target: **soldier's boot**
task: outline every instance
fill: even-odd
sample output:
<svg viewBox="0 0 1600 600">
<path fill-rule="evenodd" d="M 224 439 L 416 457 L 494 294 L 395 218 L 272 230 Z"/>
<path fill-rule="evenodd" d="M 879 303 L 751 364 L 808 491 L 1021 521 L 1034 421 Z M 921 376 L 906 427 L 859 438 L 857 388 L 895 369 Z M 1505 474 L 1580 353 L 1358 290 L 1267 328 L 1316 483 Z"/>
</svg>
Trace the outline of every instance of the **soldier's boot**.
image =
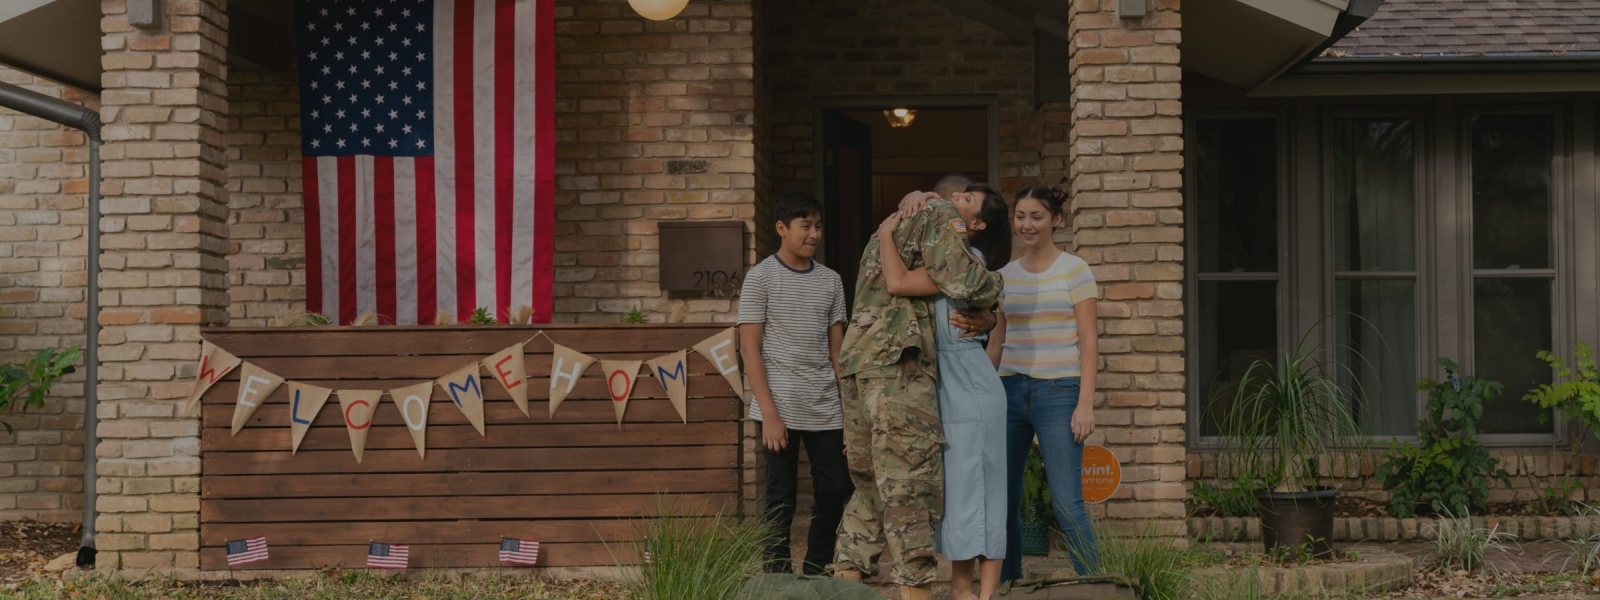
<svg viewBox="0 0 1600 600">
<path fill-rule="evenodd" d="M 845 580 L 858 583 L 862 582 L 862 572 L 855 570 L 840 570 L 834 572 L 833 577 Z"/>
<path fill-rule="evenodd" d="M 900 588 L 900 600 L 932 600 L 932 585 L 912 586 L 901 585 Z"/>
</svg>

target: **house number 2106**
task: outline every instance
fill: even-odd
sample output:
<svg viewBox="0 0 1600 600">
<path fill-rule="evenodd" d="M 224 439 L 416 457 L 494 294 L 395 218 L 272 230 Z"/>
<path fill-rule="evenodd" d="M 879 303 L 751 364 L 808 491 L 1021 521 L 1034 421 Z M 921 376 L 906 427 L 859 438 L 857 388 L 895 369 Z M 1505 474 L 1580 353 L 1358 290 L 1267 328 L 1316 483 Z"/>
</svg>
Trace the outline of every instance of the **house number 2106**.
<svg viewBox="0 0 1600 600">
<path fill-rule="evenodd" d="M 720 270 L 702 270 L 693 272 L 695 280 L 695 289 L 722 289 L 738 287 L 741 282 L 742 274 L 736 271 L 732 272 Z"/>
</svg>

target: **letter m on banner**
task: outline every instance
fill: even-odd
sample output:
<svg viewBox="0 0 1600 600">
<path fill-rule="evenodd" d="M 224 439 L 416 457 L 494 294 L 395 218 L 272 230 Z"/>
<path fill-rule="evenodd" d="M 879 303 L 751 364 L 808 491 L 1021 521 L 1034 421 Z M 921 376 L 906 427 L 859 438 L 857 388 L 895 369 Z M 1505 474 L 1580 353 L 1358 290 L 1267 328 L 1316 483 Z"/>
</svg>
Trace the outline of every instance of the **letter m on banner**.
<svg viewBox="0 0 1600 600">
<path fill-rule="evenodd" d="M 303 189 L 306 235 L 307 309 L 346 325 L 370 310 L 385 324 L 430 323 L 441 309 L 464 321 L 480 305 L 502 320 L 519 306 L 531 306 L 537 322 L 551 317 L 554 226 L 555 59 L 554 0 L 408 0 L 404 3 L 295 0 L 302 122 Z"/>
</svg>

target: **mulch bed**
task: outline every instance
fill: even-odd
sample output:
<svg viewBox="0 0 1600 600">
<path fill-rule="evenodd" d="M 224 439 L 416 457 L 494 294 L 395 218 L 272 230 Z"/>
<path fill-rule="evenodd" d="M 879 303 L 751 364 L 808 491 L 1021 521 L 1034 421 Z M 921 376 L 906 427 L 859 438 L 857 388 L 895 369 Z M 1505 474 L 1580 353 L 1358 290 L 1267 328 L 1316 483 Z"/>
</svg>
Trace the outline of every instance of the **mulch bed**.
<svg viewBox="0 0 1600 600">
<path fill-rule="evenodd" d="M 45 565 L 61 555 L 79 550 L 81 539 L 81 529 L 78 524 L 66 523 L 43 523 L 35 521 L 0 521 L 0 584 L 23 582 L 43 576 Z"/>
</svg>

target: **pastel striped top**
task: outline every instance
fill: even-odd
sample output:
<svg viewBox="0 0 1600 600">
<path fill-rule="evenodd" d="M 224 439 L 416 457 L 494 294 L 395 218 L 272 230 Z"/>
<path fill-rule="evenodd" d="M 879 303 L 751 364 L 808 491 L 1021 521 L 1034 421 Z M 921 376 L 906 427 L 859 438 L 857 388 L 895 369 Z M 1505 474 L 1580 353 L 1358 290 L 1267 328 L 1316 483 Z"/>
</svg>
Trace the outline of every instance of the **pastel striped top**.
<svg viewBox="0 0 1600 600">
<path fill-rule="evenodd" d="M 1098 296 L 1097 285 L 1088 264 L 1079 257 L 1063 252 L 1044 273 L 1032 273 L 1023 268 L 1020 260 L 1013 261 L 1000 270 L 1004 280 L 1005 339 L 999 372 L 1001 376 L 1021 374 L 1038 379 L 1052 379 L 1081 376 L 1075 304 Z"/>
</svg>

